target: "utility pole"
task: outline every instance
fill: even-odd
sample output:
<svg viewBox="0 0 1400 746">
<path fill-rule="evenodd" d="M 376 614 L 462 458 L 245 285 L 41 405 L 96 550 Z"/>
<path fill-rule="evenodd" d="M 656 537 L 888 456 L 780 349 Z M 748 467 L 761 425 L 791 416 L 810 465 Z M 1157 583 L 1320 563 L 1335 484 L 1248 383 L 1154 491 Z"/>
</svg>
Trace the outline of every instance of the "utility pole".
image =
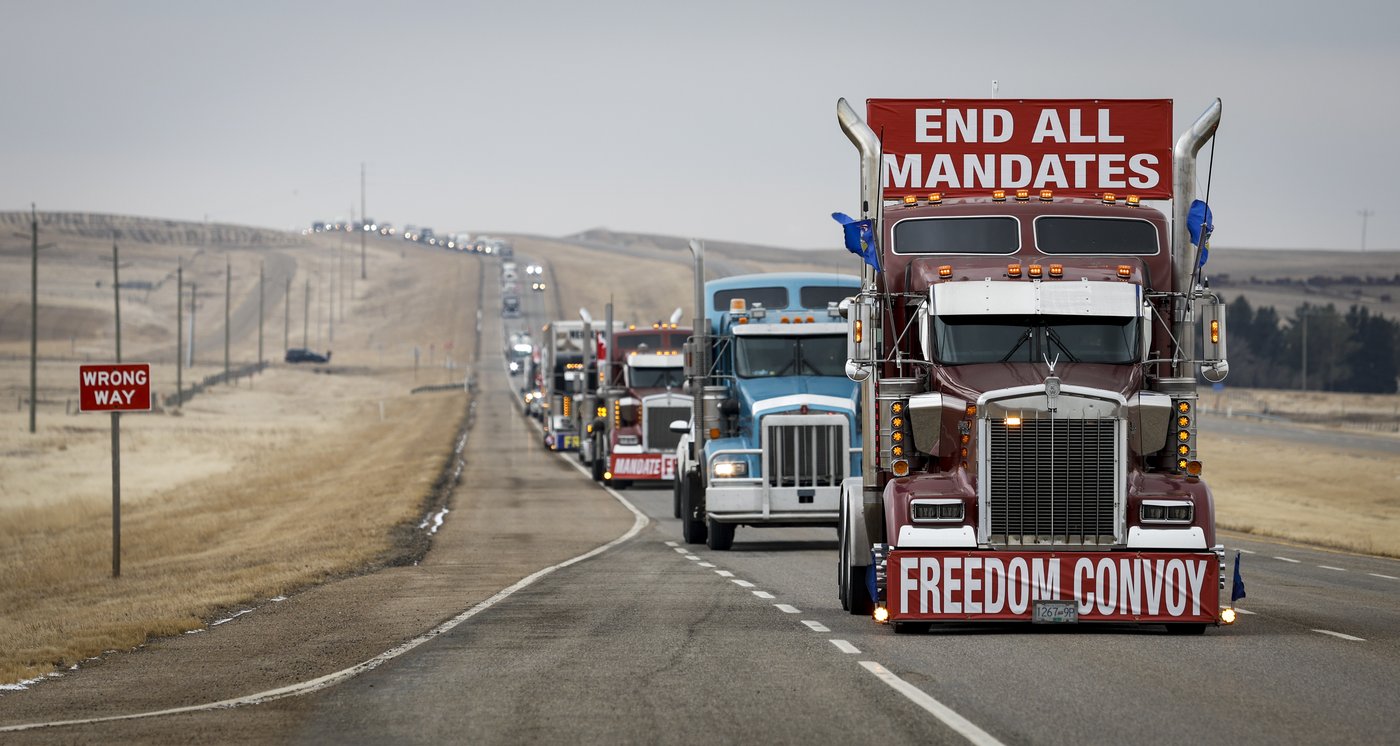
<svg viewBox="0 0 1400 746">
<path fill-rule="evenodd" d="M 28 430 L 32 434 L 36 432 L 37 367 L 37 311 L 38 307 L 37 298 L 37 264 L 39 247 L 38 236 L 38 226 L 36 206 L 31 202 L 32 234 L 31 290 L 31 348 L 30 371 L 29 412 Z"/>
<path fill-rule="evenodd" d="M 177 260 L 177 342 L 175 350 L 177 373 L 177 386 L 176 409 L 180 408 L 182 404 L 183 340 L 183 264 L 182 258 Z"/>
<path fill-rule="evenodd" d="M 1376 213 L 1372 210 L 1368 208 L 1358 211 L 1358 213 L 1362 218 L 1361 249 L 1362 252 L 1366 251 L 1367 225 L 1368 219 Z"/>
<path fill-rule="evenodd" d="M 1305 305 L 1300 311 L 1302 326 L 1301 330 L 1302 352 L 1301 366 L 1302 376 L 1302 390 L 1307 391 L 1307 365 L 1308 361 L 1307 350 L 1307 333 L 1308 309 Z"/>
<path fill-rule="evenodd" d="M 115 343 L 116 363 L 120 364 L 122 360 L 121 345 L 120 295 L 119 282 L 118 246 L 114 236 L 112 259 L 115 320 Z"/>
<path fill-rule="evenodd" d="M 344 321 L 345 289 L 345 264 L 344 260 L 345 248 L 343 238 L 336 253 L 336 265 L 337 267 L 336 274 L 338 289 L 339 319 Z"/>
<path fill-rule="evenodd" d="M 366 263 L 365 232 L 362 227 L 360 239 L 361 247 L 361 280 L 367 279 L 366 274 Z M 363 161 L 361 164 L 361 219 L 363 223 L 365 213 L 365 165 Z"/>
<path fill-rule="evenodd" d="M 189 305 L 191 321 L 186 365 L 194 368 L 195 360 L 197 317 L 196 313 L 197 305 L 197 283 L 192 282 L 191 287 L 191 296 Z"/>
<path fill-rule="evenodd" d="M 226 280 L 224 352 L 224 362 L 225 384 L 229 383 L 230 365 L 230 320 L 231 298 L 231 259 L 226 256 Z"/>
<path fill-rule="evenodd" d="M 259 318 L 258 341 L 258 352 L 257 361 L 259 366 L 263 365 L 264 351 L 264 301 L 265 297 L 264 286 L 265 282 L 264 269 L 264 263 L 260 260 L 259 273 Z"/>
<path fill-rule="evenodd" d="M 331 262 L 327 272 L 328 277 L 327 310 L 328 340 L 328 346 L 334 345 L 334 340 L 335 305 L 336 279 L 331 272 L 336 268 L 334 262 Z"/>
<path fill-rule="evenodd" d="M 284 304 L 284 354 L 289 349 L 290 310 L 291 294 L 290 296 L 291 278 L 290 272 L 285 279 Z"/>
<path fill-rule="evenodd" d="M 303 329 L 303 348 L 307 348 L 308 340 L 309 310 L 310 302 L 310 280 L 309 275 L 305 281 L 304 298 Z"/>
</svg>

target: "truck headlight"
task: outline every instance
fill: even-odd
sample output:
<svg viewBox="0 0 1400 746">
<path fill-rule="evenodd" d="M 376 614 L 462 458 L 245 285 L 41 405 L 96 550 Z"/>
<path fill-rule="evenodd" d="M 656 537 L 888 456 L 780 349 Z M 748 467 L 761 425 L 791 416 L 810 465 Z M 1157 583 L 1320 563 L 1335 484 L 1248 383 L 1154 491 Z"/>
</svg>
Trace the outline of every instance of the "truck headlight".
<svg viewBox="0 0 1400 746">
<path fill-rule="evenodd" d="M 1193 504 L 1189 502 L 1157 500 L 1143 502 L 1140 509 L 1140 519 L 1142 523 L 1158 523 L 1187 524 L 1192 522 L 1194 515 Z"/>
<path fill-rule="evenodd" d="M 715 478 L 726 478 L 747 477 L 747 463 L 742 461 L 718 461 L 713 464 L 712 473 Z"/>
<path fill-rule="evenodd" d="M 910 507 L 912 520 L 919 523 L 930 522 L 962 522 L 964 518 L 964 504 L 959 500 L 941 500 L 937 501 L 914 501 Z"/>
</svg>

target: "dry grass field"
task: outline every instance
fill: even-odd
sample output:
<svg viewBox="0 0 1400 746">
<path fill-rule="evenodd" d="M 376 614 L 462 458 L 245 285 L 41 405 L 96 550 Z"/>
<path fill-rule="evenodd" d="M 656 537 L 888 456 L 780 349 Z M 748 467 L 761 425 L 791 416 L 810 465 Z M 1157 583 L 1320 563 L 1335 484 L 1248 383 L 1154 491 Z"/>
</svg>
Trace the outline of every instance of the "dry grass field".
<svg viewBox="0 0 1400 746">
<path fill-rule="evenodd" d="M 466 411 L 467 395 L 460 390 L 410 395 L 416 385 L 461 383 L 471 367 L 479 282 L 494 282 L 495 263 L 384 239 L 369 241 L 368 280 L 360 280 L 358 243 L 339 236 L 300 236 L 251 228 L 81 214 L 41 214 L 41 259 L 37 433 L 27 432 L 29 263 L 28 214 L 0 213 L 0 671 L 0 683 L 32 677 L 112 649 L 130 649 L 151 637 L 195 630 L 232 608 L 403 557 L 400 527 L 417 524 Z M 1222 526 L 1318 544 L 1400 556 L 1400 458 L 1352 453 L 1329 443 L 1327 430 L 1318 430 L 1315 446 L 1263 438 L 1203 438 L 1202 447 Z M 226 270 L 232 272 L 228 327 L 232 368 L 258 360 L 259 268 L 263 269 L 263 349 L 272 366 L 261 374 L 210 387 L 183 405 L 123 418 L 123 574 L 110 578 L 110 448 L 107 416 L 74 413 L 79 362 L 109 362 L 115 353 L 111 253 L 114 234 L 121 248 L 123 358 L 152 363 L 155 388 L 162 400 L 175 392 L 175 271 L 182 261 L 186 283 L 198 283 L 195 366 L 184 371 L 184 386 L 223 371 Z M 598 319 L 611 299 L 621 320 L 644 324 L 691 305 L 690 255 L 680 239 L 593 231 L 565 239 L 518 237 L 517 253 L 547 265 L 551 301 L 567 319 L 586 306 Z M 709 277 L 765 270 L 858 271 L 856 259 L 841 251 L 799 252 L 717 243 L 708 246 Z M 1396 400 L 1231 390 L 1227 406 L 1328 412 L 1395 407 Z M 282 346 L 303 346 L 334 351 L 331 366 L 282 365 Z"/>
<path fill-rule="evenodd" d="M 196 629 L 230 607 L 388 561 L 397 555 L 394 527 L 416 523 L 466 413 L 465 392 L 410 393 L 414 385 L 462 382 L 472 361 L 479 261 L 376 240 L 368 252 L 369 281 L 358 281 L 358 245 L 345 244 L 344 307 L 335 280 L 341 241 L 216 225 L 206 246 L 203 227 L 105 216 L 42 216 L 41 241 L 55 245 L 41 254 L 39 403 L 36 434 L 28 433 L 28 244 L 8 230 L 0 240 L 5 318 L 0 339 L 0 528 L 0 682 L 18 681 L 108 650 L 133 648 L 150 637 Z M 175 393 L 174 269 L 178 257 L 202 289 L 196 367 L 184 371 L 184 386 L 223 370 L 223 268 L 232 265 L 230 357 L 234 368 L 257 360 L 258 265 L 266 270 L 264 354 L 274 365 L 262 374 L 211 387 L 180 407 L 122 417 L 123 576 L 111 578 L 110 417 L 76 412 L 78 363 L 110 361 L 114 354 L 110 233 L 119 230 L 123 279 L 123 359 L 152 362 L 154 389 L 163 399 Z M 334 348 L 333 366 L 281 365 L 286 280 L 292 283 L 291 345 L 300 346 L 306 284 L 312 287 L 306 338 L 314 349 Z M 414 374 L 413 347 L 421 350 L 422 367 Z M 0 226 L 15 228 L 14 214 L 0 218 Z M 153 287 L 127 288 L 128 277 Z"/>
</svg>

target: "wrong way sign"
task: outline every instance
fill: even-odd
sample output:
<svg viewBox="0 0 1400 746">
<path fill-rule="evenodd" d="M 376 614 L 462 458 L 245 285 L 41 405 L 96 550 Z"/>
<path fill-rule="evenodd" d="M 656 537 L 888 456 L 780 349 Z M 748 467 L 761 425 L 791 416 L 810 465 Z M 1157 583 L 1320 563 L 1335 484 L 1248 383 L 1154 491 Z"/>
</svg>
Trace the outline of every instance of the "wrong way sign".
<svg viewBox="0 0 1400 746">
<path fill-rule="evenodd" d="M 118 411 L 149 411 L 151 407 L 150 365 L 145 363 L 132 364 L 80 365 L 80 412 Z"/>
</svg>

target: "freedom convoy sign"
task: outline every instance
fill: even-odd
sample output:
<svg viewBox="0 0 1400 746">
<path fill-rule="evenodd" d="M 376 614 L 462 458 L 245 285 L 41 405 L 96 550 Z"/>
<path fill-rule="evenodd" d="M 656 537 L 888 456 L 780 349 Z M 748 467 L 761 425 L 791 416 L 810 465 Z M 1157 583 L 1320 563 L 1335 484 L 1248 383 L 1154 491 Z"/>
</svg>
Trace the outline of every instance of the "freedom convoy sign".
<svg viewBox="0 0 1400 746">
<path fill-rule="evenodd" d="M 643 454 L 613 454 L 610 470 L 614 479 L 639 480 L 670 480 L 675 478 L 676 459 L 675 454 L 645 453 Z"/>
<path fill-rule="evenodd" d="M 1218 611 L 1218 559 L 1212 554 L 1073 552 L 989 552 L 895 550 L 888 559 L 888 610 L 893 621 L 1035 620 L 1044 621 L 1215 622 Z"/>
<path fill-rule="evenodd" d="M 81 365 L 79 369 L 80 375 L 80 412 L 117 411 L 150 411 L 151 405 L 150 364 L 132 364 Z"/>
<path fill-rule="evenodd" d="M 944 196 L 985 196 L 995 189 L 1051 190 L 1058 196 L 1100 197 L 1106 192 L 1137 195 L 1143 199 L 1169 199 L 1172 195 L 1172 100 L 1145 100 L 869 99 L 866 118 L 882 142 L 884 195 L 895 200 L 911 194 L 922 198 L 935 191 Z"/>
</svg>

